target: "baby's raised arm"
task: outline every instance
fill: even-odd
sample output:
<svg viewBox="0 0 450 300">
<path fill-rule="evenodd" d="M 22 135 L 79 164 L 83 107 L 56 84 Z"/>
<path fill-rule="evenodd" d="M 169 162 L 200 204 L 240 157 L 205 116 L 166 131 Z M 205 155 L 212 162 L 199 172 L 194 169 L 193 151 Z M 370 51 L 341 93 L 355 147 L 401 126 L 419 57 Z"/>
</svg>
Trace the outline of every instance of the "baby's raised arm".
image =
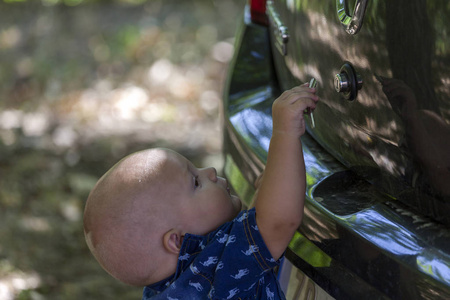
<svg viewBox="0 0 450 300">
<path fill-rule="evenodd" d="M 273 131 L 268 153 L 267 163 L 258 193 L 255 200 L 256 218 L 259 230 L 266 244 L 274 259 L 280 258 L 284 252 L 293 235 L 301 222 L 303 214 L 303 208 L 305 196 L 306 180 L 305 168 L 300 137 L 305 133 L 305 127 L 304 112 L 306 108 L 314 109 L 319 98 L 315 94 L 315 89 L 309 88 L 307 83 L 283 93 L 274 103 L 272 108 L 273 126 Z"/>
</svg>

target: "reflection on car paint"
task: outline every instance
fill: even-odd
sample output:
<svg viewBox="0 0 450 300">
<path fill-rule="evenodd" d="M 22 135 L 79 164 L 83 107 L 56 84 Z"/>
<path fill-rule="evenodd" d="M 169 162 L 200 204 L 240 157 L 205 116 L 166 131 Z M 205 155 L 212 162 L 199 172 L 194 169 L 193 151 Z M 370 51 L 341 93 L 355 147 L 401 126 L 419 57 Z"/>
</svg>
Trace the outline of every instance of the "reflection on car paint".
<svg viewBox="0 0 450 300">
<path fill-rule="evenodd" d="M 288 28 L 291 37 L 286 58 L 273 53 L 279 82 L 283 90 L 306 81 L 319 72 L 321 85 L 320 95 L 322 100 L 319 104 L 315 117 L 316 129 L 310 131 L 314 138 L 344 164 L 357 172 L 391 196 L 439 221 L 450 225 L 450 187 L 447 183 L 450 178 L 450 97 L 447 64 L 450 40 L 443 32 L 448 32 L 450 11 L 443 1 L 432 2 L 418 1 L 371 1 L 365 13 L 365 25 L 356 36 L 349 36 L 336 21 L 336 2 L 311 5 L 305 1 L 274 1 L 274 9 Z M 343 101 L 331 86 L 332 78 L 344 61 L 349 61 L 364 77 L 365 83 L 356 100 L 352 102 Z M 402 83 L 389 92 L 384 85 L 393 82 Z M 377 79 L 383 78 L 381 85 Z"/>
<path fill-rule="evenodd" d="M 445 64 L 432 64 L 437 70 L 432 77 L 429 69 L 422 85 L 423 74 L 417 71 L 420 66 L 430 67 L 430 49 L 413 49 L 395 44 L 395 37 L 386 35 L 405 35 L 406 43 L 431 40 L 429 22 L 434 22 L 434 27 L 447 26 L 450 12 L 443 7 L 444 1 L 428 2 L 400 0 L 371 2 L 367 10 L 364 27 L 357 35 L 357 42 L 340 28 L 340 24 L 331 21 L 335 16 L 335 2 L 283 1 L 274 2 L 279 10 L 286 4 L 290 13 L 296 13 L 298 25 L 289 26 L 292 39 L 288 45 L 288 55 L 280 60 L 280 53 L 268 50 L 267 28 L 247 23 L 236 42 L 236 50 L 225 91 L 225 132 L 224 149 L 227 164 L 226 175 L 231 177 L 230 184 L 237 187 L 249 200 L 254 193 L 253 182 L 263 170 L 271 132 L 271 104 L 282 90 L 307 81 L 313 75 L 321 84 L 319 94 L 321 101 L 315 112 L 316 128 L 302 138 L 307 176 L 307 194 L 303 222 L 285 255 L 294 266 L 288 277 L 291 299 L 297 299 L 305 290 L 298 287 L 306 282 L 298 279 L 300 273 L 308 277 L 338 299 L 397 299 L 450 298 L 450 231 L 448 227 L 436 221 L 435 216 L 449 217 L 447 206 L 439 207 L 438 203 L 446 203 L 445 189 L 449 186 L 426 178 L 427 168 L 435 168 L 445 164 L 449 140 L 445 135 L 433 140 L 433 133 L 442 133 L 436 114 L 448 126 L 450 118 L 450 80 L 444 76 Z M 344 60 L 351 60 L 365 78 L 364 88 L 353 103 L 344 100 L 334 91 L 331 80 Z M 418 107 L 408 115 L 402 112 L 404 100 L 384 89 L 389 80 L 407 85 L 413 91 Z M 409 35 L 418 28 L 405 28 L 406 23 L 390 32 L 396 15 L 406 19 L 421 13 L 434 10 L 438 14 L 431 20 L 419 20 L 423 30 L 414 42 Z M 409 118 L 415 114 L 421 116 L 414 125 L 433 129 L 426 134 L 430 142 L 424 143 L 416 142 L 412 132 L 418 128 L 407 128 L 405 116 Z M 429 159 L 419 149 L 424 146 L 431 150 L 435 146 L 444 151 L 431 157 L 440 160 L 439 164 L 430 164 L 421 158 Z M 436 58 L 442 59 L 450 49 L 448 40 L 436 39 Z M 286 64 L 286 70 L 273 70 L 272 53 L 275 65 Z M 427 9 L 410 11 L 425 3 L 431 6 Z M 350 50 L 342 48 L 342 42 L 355 46 Z M 445 166 L 441 182 L 448 182 Z M 289 12 L 279 11 L 284 21 Z M 407 148 L 414 143 L 420 147 L 414 149 Z M 418 50 L 403 56 L 401 52 Z M 399 6 L 404 6 L 405 11 L 397 12 Z"/>
</svg>

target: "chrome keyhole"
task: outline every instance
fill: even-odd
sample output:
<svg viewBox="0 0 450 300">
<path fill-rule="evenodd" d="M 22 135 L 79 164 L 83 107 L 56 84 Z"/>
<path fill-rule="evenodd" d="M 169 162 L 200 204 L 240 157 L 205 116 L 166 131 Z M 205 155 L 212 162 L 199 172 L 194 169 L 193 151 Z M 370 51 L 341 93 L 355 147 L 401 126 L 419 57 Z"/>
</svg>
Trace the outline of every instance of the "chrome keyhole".
<svg viewBox="0 0 450 300">
<path fill-rule="evenodd" d="M 340 68 L 340 73 L 335 75 L 334 82 L 334 86 L 336 91 L 341 94 L 346 99 L 351 101 L 357 98 L 358 90 L 362 89 L 363 80 L 360 74 L 356 72 L 352 65 L 347 62 Z"/>
<path fill-rule="evenodd" d="M 350 88 L 350 85 L 346 74 L 342 73 L 338 74 L 336 74 L 335 78 L 334 87 L 335 85 L 335 90 L 340 93 L 345 93 L 349 92 Z"/>
</svg>

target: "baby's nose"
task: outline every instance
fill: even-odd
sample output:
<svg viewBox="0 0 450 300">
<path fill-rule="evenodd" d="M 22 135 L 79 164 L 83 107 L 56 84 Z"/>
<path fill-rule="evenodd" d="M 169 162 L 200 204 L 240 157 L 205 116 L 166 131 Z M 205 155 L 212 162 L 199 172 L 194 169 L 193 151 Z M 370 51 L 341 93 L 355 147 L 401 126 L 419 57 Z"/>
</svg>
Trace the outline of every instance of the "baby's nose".
<svg viewBox="0 0 450 300">
<path fill-rule="evenodd" d="M 209 167 L 211 168 L 206 168 L 205 170 L 209 179 L 214 182 L 217 182 L 217 172 L 215 168 L 213 167 Z"/>
</svg>

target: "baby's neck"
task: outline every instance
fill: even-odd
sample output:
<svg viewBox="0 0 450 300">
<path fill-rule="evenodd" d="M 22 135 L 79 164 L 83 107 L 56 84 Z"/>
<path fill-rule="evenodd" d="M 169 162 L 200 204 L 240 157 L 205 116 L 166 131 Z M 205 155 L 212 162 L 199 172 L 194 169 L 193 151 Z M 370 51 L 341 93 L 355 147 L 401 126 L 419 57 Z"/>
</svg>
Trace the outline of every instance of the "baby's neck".
<svg viewBox="0 0 450 300">
<path fill-rule="evenodd" d="M 155 263 L 156 265 L 155 271 L 151 276 L 146 284 L 146 285 L 150 285 L 159 282 L 168 278 L 174 275 L 176 271 L 178 261 L 178 257 L 176 256 L 175 258 L 171 257 L 163 258 L 158 259 Z"/>
</svg>

